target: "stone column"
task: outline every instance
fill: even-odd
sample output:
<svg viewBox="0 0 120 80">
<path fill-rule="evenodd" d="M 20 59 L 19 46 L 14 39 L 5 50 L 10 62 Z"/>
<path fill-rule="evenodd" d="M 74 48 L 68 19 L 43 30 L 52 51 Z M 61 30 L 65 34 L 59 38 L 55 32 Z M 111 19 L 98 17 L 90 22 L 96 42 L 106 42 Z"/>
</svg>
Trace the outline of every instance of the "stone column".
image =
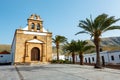
<svg viewBox="0 0 120 80">
<path fill-rule="evenodd" d="M 25 45 L 26 43 L 25 48 L 25 61 L 28 62 L 28 56 L 29 58 L 28 53 L 28 43 L 26 41 Z"/>
<path fill-rule="evenodd" d="M 26 57 L 28 57 L 28 43 L 26 43 Z"/>
<path fill-rule="evenodd" d="M 33 23 L 35 24 L 34 31 L 37 31 L 37 23 Z"/>
<path fill-rule="evenodd" d="M 43 49 L 42 53 L 43 51 L 42 58 L 42 62 L 46 62 L 46 51 L 45 44 L 42 44 L 42 51 Z"/>
</svg>

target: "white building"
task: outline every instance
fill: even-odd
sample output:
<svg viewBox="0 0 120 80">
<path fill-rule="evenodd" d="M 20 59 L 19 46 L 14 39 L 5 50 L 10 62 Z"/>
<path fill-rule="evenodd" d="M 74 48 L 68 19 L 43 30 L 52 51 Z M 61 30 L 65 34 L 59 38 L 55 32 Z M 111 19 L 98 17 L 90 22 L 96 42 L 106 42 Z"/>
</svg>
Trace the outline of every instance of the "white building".
<svg viewBox="0 0 120 80">
<path fill-rule="evenodd" d="M 11 54 L 9 52 L 5 51 L 4 51 L 0 53 L 0 64 L 2 64 L 5 63 L 3 64 L 7 63 L 11 64 L 12 60 Z"/>
<path fill-rule="evenodd" d="M 65 55 L 59 55 L 59 60 L 65 60 Z M 57 60 L 57 55 L 56 54 L 52 54 L 52 60 Z"/>
<path fill-rule="evenodd" d="M 100 52 L 101 63 L 104 64 L 120 64 L 120 51 L 102 51 L 104 52 Z M 90 54 L 84 54 L 84 63 L 96 63 L 96 53 L 92 53 Z M 80 60 L 78 55 L 75 56 L 75 61 L 77 62 L 81 61 Z M 69 60 L 72 60 L 72 58 L 70 55 Z"/>
</svg>

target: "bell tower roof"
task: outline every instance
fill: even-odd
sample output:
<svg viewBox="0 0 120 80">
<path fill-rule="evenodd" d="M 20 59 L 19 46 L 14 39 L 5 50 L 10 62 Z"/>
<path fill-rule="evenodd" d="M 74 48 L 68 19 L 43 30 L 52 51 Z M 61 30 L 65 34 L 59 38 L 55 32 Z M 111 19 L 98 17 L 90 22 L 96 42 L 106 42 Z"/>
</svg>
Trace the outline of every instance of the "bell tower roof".
<svg viewBox="0 0 120 80">
<path fill-rule="evenodd" d="M 29 18 L 29 19 L 42 21 L 42 20 L 39 15 L 35 14 L 32 14 Z"/>
</svg>

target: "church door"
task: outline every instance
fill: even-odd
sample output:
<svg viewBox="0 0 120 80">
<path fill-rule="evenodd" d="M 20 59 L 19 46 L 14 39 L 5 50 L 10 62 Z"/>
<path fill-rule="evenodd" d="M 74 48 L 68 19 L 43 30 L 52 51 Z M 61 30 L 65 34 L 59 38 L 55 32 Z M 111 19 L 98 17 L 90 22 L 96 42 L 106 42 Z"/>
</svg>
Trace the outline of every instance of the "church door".
<svg viewBox="0 0 120 80">
<path fill-rule="evenodd" d="M 35 47 L 33 49 L 32 47 L 31 54 L 31 61 L 39 61 L 40 59 L 40 52 L 39 48 Z"/>
</svg>

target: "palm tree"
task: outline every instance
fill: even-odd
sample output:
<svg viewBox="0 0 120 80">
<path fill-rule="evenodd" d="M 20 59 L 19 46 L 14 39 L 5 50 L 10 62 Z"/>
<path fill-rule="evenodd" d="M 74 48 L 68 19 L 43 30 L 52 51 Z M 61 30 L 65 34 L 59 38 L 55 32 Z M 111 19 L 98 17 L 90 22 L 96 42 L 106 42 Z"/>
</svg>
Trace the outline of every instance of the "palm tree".
<svg viewBox="0 0 120 80">
<path fill-rule="evenodd" d="M 67 38 L 63 37 L 65 36 L 56 35 L 55 38 L 52 38 L 52 42 L 55 43 L 57 51 L 57 59 L 59 62 L 59 47 L 61 43 L 63 43 L 67 41 Z"/>
<path fill-rule="evenodd" d="M 76 32 L 76 36 L 77 34 L 86 33 L 91 35 L 91 39 L 93 36 L 93 40 L 96 48 L 96 60 L 97 58 L 95 68 L 101 68 L 100 57 L 99 50 L 100 42 L 100 40 L 101 42 L 100 37 L 102 34 L 103 33 L 107 31 L 116 29 L 120 29 L 120 26 L 113 25 L 114 23 L 120 20 L 120 17 L 119 19 L 115 19 L 114 16 L 110 16 L 110 17 L 106 14 L 102 14 L 98 16 L 93 20 L 90 16 L 90 19 L 86 18 L 86 20 L 82 20 L 79 22 L 79 26 L 77 26 L 81 28 L 84 30 L 77 33 Z"/>
<path fill-rule="evenodd" d="M 75 40 L 73 40 L 69 43 L 67 42 L 64 46 L 63 48 L 66 52 L 67 50 L 69 54 L 72 53 L 72 59 L 74 65 L 75 63 L 75 53 L 77 50 L 77 45 L 76 47 L 77 44 Z"/>
<path fill-rule="evenodd" d="M 88 45 L 88 42 L 80 40 L 78 40 L 77 43 L 77 51 L 79 54 L 80 61 L 80 65 L 83 65 L 83 56 L 84 52 L 85 52 L 95 47 L 91 45 Z"/>
</svg>

